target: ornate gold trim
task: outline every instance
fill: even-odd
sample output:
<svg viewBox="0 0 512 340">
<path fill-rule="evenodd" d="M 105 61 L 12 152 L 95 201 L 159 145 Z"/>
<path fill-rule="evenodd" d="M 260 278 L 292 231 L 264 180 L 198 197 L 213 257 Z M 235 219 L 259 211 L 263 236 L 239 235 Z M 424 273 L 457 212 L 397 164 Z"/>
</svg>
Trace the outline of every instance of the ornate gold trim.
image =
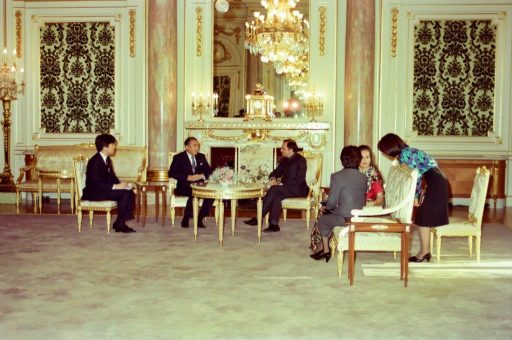
<svg viewBox="0 0 512 340">
<path fill-rule="evenodd" d="M 392 57 L 396 57 L 397 53 L 397 35 L 398 19 L 398 15 L 399 11 L 397 8 L 393 8 L 392 11 L 392 15 L 391 36 L 391 53 Z"/>
<path fill-rule="evenodd" d="M 319 52 L 320 56 L 324 56 L 325 54 L 325 43 L 326 23 L 326 15 L 327 7 L 325 6 L 320 6 L 319 9 L 320 14 L 319 35 Z"/>
<path fill-rule="evenodd" d="M 195 10 L 196 16 L 196 56 L 200 57 L 201 55 L 202 57 L 202 11 L 203 11 L 202 7 L 197 6 Z"/>
<path fill-rule="evenodd" d="M 293 139 L 296 141 L 301 141 L 307 138 L 308 134 L 308 132 L 306 131 L 300 131 L 297 135 L 293 136 L 272 136 L 268 135 L 268 138 L 273 141 L 282 141 L 286 139 Z"/>
<path fill-rule="evenodd" d="M 16 46 L 17 58 L 21 58 L 22 56 L 22 13 L 19 9 L 15 14 L 16 20 Z"/>
<path fill-rule="evenodd" d="M 129 32 L 130 36 L 130 44 L 129 42 L 130 48 L 130 57 L 135 57 L 135 21 L 136 11 L 132 9 L 132 10 L 129 11 L 129 15 L 130 19 L 129 18 L 130 24 Z"/>
<path fill-rule="evenodd" d="M 223 34 L 227 36 L 234 36 L 237 43 L 238 45 L 241 36 L 242 30 L 240 27 L 237 27 L 232 30 L 233 31 L 229 31 L 224 27 L 226 26 L 218 25 L 214 25 L 214 35 L 221 34 Z"/>
</svg>

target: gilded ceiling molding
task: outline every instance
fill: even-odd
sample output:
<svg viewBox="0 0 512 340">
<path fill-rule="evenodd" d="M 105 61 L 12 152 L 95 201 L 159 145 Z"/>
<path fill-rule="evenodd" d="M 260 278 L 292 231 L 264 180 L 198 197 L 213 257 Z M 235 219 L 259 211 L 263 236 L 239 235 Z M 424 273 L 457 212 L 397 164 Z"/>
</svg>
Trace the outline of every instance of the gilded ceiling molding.
<svg viewBox="0 0 512 340">
<path fill-rule="evenodd" d="M 393 8 L 392 11 L 392 27 L 391 36 L 392 34 L 391 41 L 391 53 L 392 57 L 396 57 L 397 53 L 397 36 L 398 18 L 398 14 L 399 12 L 397 8 Z"/>
<path fill-rule="evenodd" d="M 203 11 L 202 7 L 197 6 L 195 10 L 196 16 L 196 56 L 200 57 L 201 55 L 202 57 L 202 11 Z"/>
<path fill-rule="evenodd" d="M 324 56 L 325 54 L 325 44 L 326 24 L 326 15 L 327 7 L 325 6 L 320 6 L 319 9 L 320 14 L 319 35 L 319 46 L 320 56 Z"/>
<path fill-rule="evenodd" d="M 136 11 L 132 9 L 132 10 L 129 11 L 130 20 L 129 18 L 130 23 L 130 27 L 129 31 L 130 37 L 130 45 L 129 43 L 130 49 L 130 57 L 135 57 L 135 21 Z"/>
<path fill-rule="evenodd" d="M 22 58 L 22 13 L 19 9 L 15 14 L 16 20 L 16 48 L 17 56 L 18 58 Z"/>
<path fill-rule="evenodd" d="M 242 31 L 243 30 L 239 27 L 237 27 L 231 31 L 229 31 L 224 27 L 226 26 L 218 25 L 214 25 L 214 35 L 223 34 L 227 36 L 234 36 L 236 40 L 237 44 L 239 44 L 240 39 Z"/>
</svg>

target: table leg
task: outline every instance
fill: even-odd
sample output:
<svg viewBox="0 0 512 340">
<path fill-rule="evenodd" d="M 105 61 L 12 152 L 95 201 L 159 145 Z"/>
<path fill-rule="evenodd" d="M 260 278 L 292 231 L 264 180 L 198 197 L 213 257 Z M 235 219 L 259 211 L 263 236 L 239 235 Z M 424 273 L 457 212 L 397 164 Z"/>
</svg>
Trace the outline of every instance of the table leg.
<svg viewBox="0 0 512 340">
<path fill-rule="evenodd" d="M 349 281 L 351 287 L 353 284 L 354 277 L 355 257 L 355 232 L 351 231 L 349 233 L 349 271 L 348 269 Z"/>
<path fill-rule="evenodd" d="M 142 221 L 142 226 L 145 227 L 146 218 L 147 214 L 147 190 L 148 189 L 144 188 L 142 190 L 143 212 Z"/>
<path fill-rule="evenodd" d="M 224 219 L 224 204 L 222 199 L 220 200 L 219 201 L 219 222 L 218 226 L 219 242 L 219 246 L 222 246 L 223 244 L 223 239 Z"/>
<path fill-rule="evenodd" d="M 408 285 L 408 263 L 409 237 L 408 233 L 404 233 L 405 237 L 404 238 L 404 247 L 403 251 L 404 255 L 404 287 L 407 287 Z"/>
<path fill-rule="evenodd" d="M 165 226 L 165 219 L 167 206 L 167 202 L 166 187 L 164 186 L 163 185 L 161 189 L 162 191 L 162 226 Z"/>
<path fill-rule="evenodd" d="M 235 234 L 236 215 L 237 201 L 236 199 L 232 199 L 231 202 L 231 222 L 232 236 L 236 235 Z"/>
<path fill-rule="evenodd" d="M 404 233 L 401 233 L 401 245 L 400 264 L 400 279 L 403 280 L 404 278 L 404 249 L 405 249 L 404 245 L 405 241 L 404 238 Z"/>
<path fill-rule="evenodd" d="M 61 208 L 61 183 L 60 178 L 57 178 L 57 199 L 58 209 L 58 213 L 59 215 L 61 211 L 60 206 Z"/>
<path fill-rule="evenodd" d="M 262 199 L 263 198 L 259 197 L 257 203 L 257 215 L 258 229 L 257 234 L 258 232 L 258 242 L 261 242 L 262 226 Z"/>
<path fill-rule="evenodd" d="M 194 234 L 194 238 L 196 241 L 197 237 L 197 234 L 198 218 L 199 203 L 199 199 L 195 196 L 193 198 L 193 216 Z"/>
<path fill-rule="evenodd" d="M 155 216 L 156 222 L 158 222 L 159 216 L 159 194 L 160 194 L 158 189 L 156 187 L 155 190 Z"/>
</svg>

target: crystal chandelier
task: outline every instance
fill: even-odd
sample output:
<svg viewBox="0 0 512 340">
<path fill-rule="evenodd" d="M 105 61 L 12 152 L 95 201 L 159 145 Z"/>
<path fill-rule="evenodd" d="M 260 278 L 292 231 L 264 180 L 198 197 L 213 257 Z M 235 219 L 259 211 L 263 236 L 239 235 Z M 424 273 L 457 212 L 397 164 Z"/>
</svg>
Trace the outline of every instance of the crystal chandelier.
<svg viewBox="0 0 512 340">
<path fill-rule="evenodd" d="M 246 22 L 245 41 L 245 47 L 254 55 L 259 54 L 261 61 L 265 63 L 269 62 L 273 63 L 277 73 L 282 74 L 288 74 L 297 73 L 301 68 L 301 61 L 306 54 L 307 56 L 309 49 L 309 41 L 308 37 L 309 23 L 298 10 L 294 10 L 299 0 L 262 0 L 261 4 L 267 11 L 266 16 L 258 12 L 254 12 L 255 19 L 250 23 Z"/>
</svg>

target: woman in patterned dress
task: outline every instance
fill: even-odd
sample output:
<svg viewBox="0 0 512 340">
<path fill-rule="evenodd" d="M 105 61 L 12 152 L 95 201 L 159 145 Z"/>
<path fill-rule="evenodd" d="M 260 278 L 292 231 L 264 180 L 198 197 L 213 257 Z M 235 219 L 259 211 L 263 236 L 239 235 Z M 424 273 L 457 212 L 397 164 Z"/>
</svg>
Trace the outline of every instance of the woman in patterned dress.
<svg viewBox="0 0 512 340">
<path fill-rule="evenodd" d="M 360 145 L 359 148 L 362 158 L 359 168 L 359 171 L 364 174 L 367 178 L 366 206 L 379 206 L 383 204 L 384 200 L 384 191 L 382 177 L 379 171 L 374 164 L 373 159 L 373 155 L 372 151 L 370 147 L 366 145 Z"/>
<path fill-rule="evenodd" d="M 416 255 L 409 258 L 409 262 L 421 262 L 424 260 L 430 261 L 431 255 L 429 251 L 430 247 L 430 228 L 448 224 L 448 185 L 445 177 L 442 172 L 438 167 L 437 162 L 429 155 L 423 151 L 408 146 L 400 137 L 395 134 L 390 133 L 381 138 L 378 144 L 378 149 L 384 154 L 390 158 L 397 159 L 400 163 L 405 164 L 411 169 L 417 169 L 419 173 L 416 189 L 415 200 L 415 204 L 418 208 L 416 212 L 415 224 L 418 226 L 418 232 L 420 243 L 420 250 Z M 422 189 L 422 182 L 425 182 L 423 186 L 426 189 Z M 419 196 L 423 196 L 422 203 Z"/>
</svg>

